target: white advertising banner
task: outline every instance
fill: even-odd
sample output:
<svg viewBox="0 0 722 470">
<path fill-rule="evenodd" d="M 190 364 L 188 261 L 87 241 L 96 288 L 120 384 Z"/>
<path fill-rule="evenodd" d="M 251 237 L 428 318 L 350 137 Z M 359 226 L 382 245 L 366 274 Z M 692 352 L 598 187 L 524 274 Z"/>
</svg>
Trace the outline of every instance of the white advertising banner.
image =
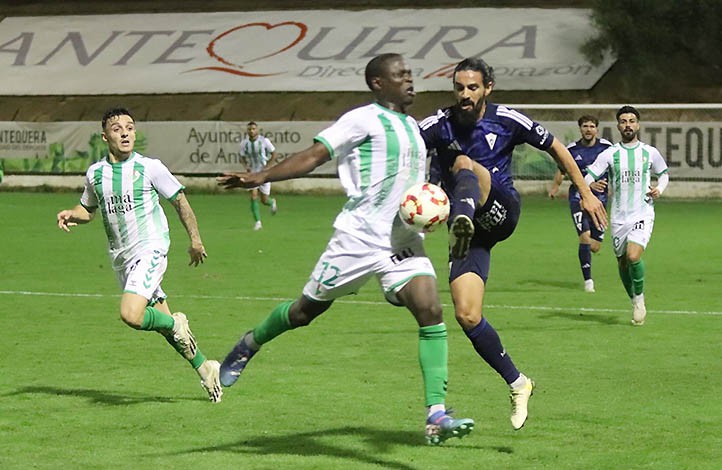
<svg viewBox="0 0 722 470">
<path fill-rule="evenodd" d="M 56 95 L 141 94 L 263 91 L 365 91 L 364 68 L 369 59 L 383 52 L 401 52 L 413 70 L 417 91 L 449 91 L 452 66 L 467 56 L 483 57 L 496 70 L 497 90 L 590 89 L 615 61 L 611 57 L 598 66 L 592 66 L 580 52 L 580 47 L 592 33 L 589 9 L 471 8 L 465 9 L 413 9 L 350 11 L 335 10 L 103 15 L 27 17 L 9 17 L 0 21 L 0 95 Z"/>
<path fill-rule="evenodd" d="M 101 136 L 99 122 L 28 123 L 24 122 L 0 122 L 0 164 L 6 173 L 83 174 L 89 165 L 103 156 L 107 151 Z M 221 173 L 227 171 L 243 171 L 244 167 L 239 154 L 239 144 L 245 133 L 245 122 L 200 122 L 139 122 L 137 134 L 136 150 L 145 155 L 161 159 L 174 173 L 192 175 Z M 645 122 L 641 134 L 641 140 L 658 148 L 669 165 L 671 177 L 698 180 L 722 179 L 722 122 Z M 316 134 L 331 122 L 269 122 L 259 123 L 261 133 L 271 139 L 276 147 L 281 160 L 292 153 L 306 148 L 311 145 Z M 549 178 L 557 168 L 548 155 L 529 146 L 519 146 L 515 152 L 513 167 L 515 175 L 531 178 Z M 579 139 L 578 126 L 573 122 L 545 122 L 545 126 L 565 144 Z M 601 122 L 600 135 L 617 142 L 619 135 L 613 122 Z M 329 162 L 313 171 L 315 175 L 332 176 L 336 174 L 336 162 Z"/>
</svg>

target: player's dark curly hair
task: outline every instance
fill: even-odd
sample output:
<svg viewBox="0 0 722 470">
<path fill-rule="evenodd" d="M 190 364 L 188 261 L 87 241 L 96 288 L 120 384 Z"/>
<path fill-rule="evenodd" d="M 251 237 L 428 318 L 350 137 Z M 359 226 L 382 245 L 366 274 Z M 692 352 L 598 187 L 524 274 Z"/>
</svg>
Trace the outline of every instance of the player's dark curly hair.
<svg viewBox="0 0 722 470">
<path fill-rule="evenodd" d="M 455 80 L 456 73 L 460 71 L 469 70 L 479 72 L 482 74 L 482 82 L 485 88 L 494 83 L 495 83 L 495 79 L 493 67 L 486 63 L 483 59 L 471 57 L 463 60 L 456 65 L 452 78 L 452 80 Z"/>
<path fill-rule="evenodd" d="M 387 71 L 387 65 L 390 61 L 400 59 L 403 57 L 397 53 L 385 53 L 371 59 L 366 66 L 365 71 L 365 81 L 370 90 L 373 90 L 372 85 L 372 79 L 386 75 Z"/>
<path fill-rule="evenodd" d="M 107 121 L 114 117 L 124 115 L 130 116 L 133 121 L 135 121 L 134 117 L 129 110 L 123 107 L 115 107 L 109 109 L 103 114 L 101 122 L 102 128 L 104 131 L 106 126 Z"/>
<path fill-rule="evenodd" d="M 623 106 L 617 111 L 616 116 L 617 122 L 619 119 L 620 115 L 630 113 L 634 114 L 639 121 L 640 117 L 640 114 L 637 109 L 632 106 L 628 105 L 624 105 L 626 106 Z"/>
<path fill-rule="evenodd" d="M 598 126 L 599 124 L 599 120 L 596 116 L 592 115 L 584 115 L 580 116 L 577 122 L 578 122 L 578 126 L 581 127 L 583 123 L 588 122 L 593 122 L 595 126 L 599 127 Z"/>
</svg>

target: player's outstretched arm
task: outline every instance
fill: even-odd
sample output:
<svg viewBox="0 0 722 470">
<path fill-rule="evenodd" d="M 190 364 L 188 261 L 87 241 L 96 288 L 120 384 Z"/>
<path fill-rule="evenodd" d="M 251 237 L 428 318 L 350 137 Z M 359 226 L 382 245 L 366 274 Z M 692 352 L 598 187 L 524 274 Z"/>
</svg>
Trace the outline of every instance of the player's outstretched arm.
<svg viewBox="0 0 722 470">
<path fill-rule="evenodd" d="M 605 207 L 597 197 L 592 192 L 580 171 L 568 149 L 556 137 L 547 151 L 568 176 L 580 193 L 582 208 L 588 212 L 593 222 L 598 229 L 606 229 L 607 223 L 607 216 Z"/>
<path fill-rule="evenodd" d="M 90 222 L 94 216 L 94 212 L 89 212 L 83 205 L 78 205 L 73 208 L 60 211 L 56 216 L 57 224 L 60 229 L 70 233 L 70 227 L 76 226 L 79 224 L 84 224 Z"/>
<path fill-rule="evenodd" d="M 178 215 L 188 234 L 191 242 L 188 252 L 190 256 L 190 260 L 189 265 L 198 266 L 198 264 L 203 263 L 207 255 L 200 236 L 196 217 L 184 193 L 182 190 L 171 203 L 177 211 Z"/>
<path fill-rule="evenodd" d="M 323 144 L 316 142 L 310 147 L 304 150 L 291 155 L 280 163 L 272 167 L 257 173 L 227 173 L 217 178 L 218 184 L 228 189 L 239 187 L 252 188 L 267 182 L 280 181 L 297 178 L 309 173 L 314 169 L 330 159 L 330 154 L 327 148 Z"/>
</svg>

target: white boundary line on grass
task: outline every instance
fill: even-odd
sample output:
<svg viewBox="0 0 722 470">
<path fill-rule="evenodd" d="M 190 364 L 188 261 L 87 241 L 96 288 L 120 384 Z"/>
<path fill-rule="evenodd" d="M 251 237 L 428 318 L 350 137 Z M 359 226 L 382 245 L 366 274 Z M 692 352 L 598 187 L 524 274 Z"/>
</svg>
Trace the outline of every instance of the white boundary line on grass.
<svg viewBox="0 0 722 470">
<path fill-rule="evenodd" d="M 487 304 L 484 308 L 498 309 L 521 310 L 548 311 L 560 311 L 577 310 L 583 312 L 608 312 L 612 313 L 623 312 L 628 312 L 629 309 L 600 308 L 578 307 L 557 307 L 541 306 L 507 305 Z M 50 296 L 59 297 L 100 298 L 109 297 L 116 297 L 119 295 L 78 293 L 45 292 L 0 290 L 0 295 Z M 244 296 L 182 295 L 172 295 L 173 298 L 183 298 L 227 300 L 278 301 L 285 301 L 291 299 L 278 297 Z M 649 310 L 656 314 L 685 315 L 699 315 L 722 316 L 722 311 L 667 310 Z M 355 300 L 345 299 L 347 300 L 337 300 L 338 303 L 375 305 L 387 305 L 388 302 Z M 448 304 L 443 307 L 450 307 Z"/>
</svg>

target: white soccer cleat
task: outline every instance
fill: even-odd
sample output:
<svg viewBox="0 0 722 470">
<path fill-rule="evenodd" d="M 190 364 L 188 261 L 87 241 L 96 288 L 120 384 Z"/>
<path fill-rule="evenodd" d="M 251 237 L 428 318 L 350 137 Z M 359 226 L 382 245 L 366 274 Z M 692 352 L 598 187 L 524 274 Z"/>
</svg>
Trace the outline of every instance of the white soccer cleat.
<svg viewBox="0 0 722 470">
<path fill-rule="evenodd" d="M 220 381 L 220 362 L 213 360 L 208 360 L 198 369 L 202 376 L 201 385 L 207 392 L 209 399 L 212 403 L 220 403 L 223 392 Z"/>
<path fill-rule="evenodd" d="M 535 385 L 533 381 L 522 374 L 520 375 L 525 379 L 525 383 L 522 387 L 515 389 L 514 388 L 510 389 L 511 413 L 511 423 L 514 430 L 520 430 L 524 425 L 528 416 L 528 402 L 533 393 Z"/>
<path fill-rule="evenodd" d="M 594 281 L 591 279 L 585 280 L 584 287 L 585 292 L 589 293 L 593 293 L 595 292 Z"/>
<path fill-rule="evenodd" d="M 274 197 L 271 202 L 271 214 L 274 215 L 276 214 L 278 209 L 276 200 Z"/>
<path fill-rule="evenodd" d="M 195 357 L 197 348 L 195 339 L 193 336 L 188 323 L 187 317 L 181 312 L 177 312 L 172 314 L 174 321 L 174 325 L 172 330 L 173 336 L 173 340 L 180 349 L 180 352 L 186 360 L 190 361 Z"/>
<path fill-rule="evenodd" d="M 261 221 L 257 221 L 254 226 L 253 230 L 256 231 L 260 230 L 262 229 L 262 225 Z"/>
<path fill-rule="evenodd" d="M 633 305 L 633 317 L 631 323 L 635 326 L 640 326 L 644 324 L 646 316 L 646 308 L 643 296 L 635 296 L 632 301 Z"/>
</svg>

